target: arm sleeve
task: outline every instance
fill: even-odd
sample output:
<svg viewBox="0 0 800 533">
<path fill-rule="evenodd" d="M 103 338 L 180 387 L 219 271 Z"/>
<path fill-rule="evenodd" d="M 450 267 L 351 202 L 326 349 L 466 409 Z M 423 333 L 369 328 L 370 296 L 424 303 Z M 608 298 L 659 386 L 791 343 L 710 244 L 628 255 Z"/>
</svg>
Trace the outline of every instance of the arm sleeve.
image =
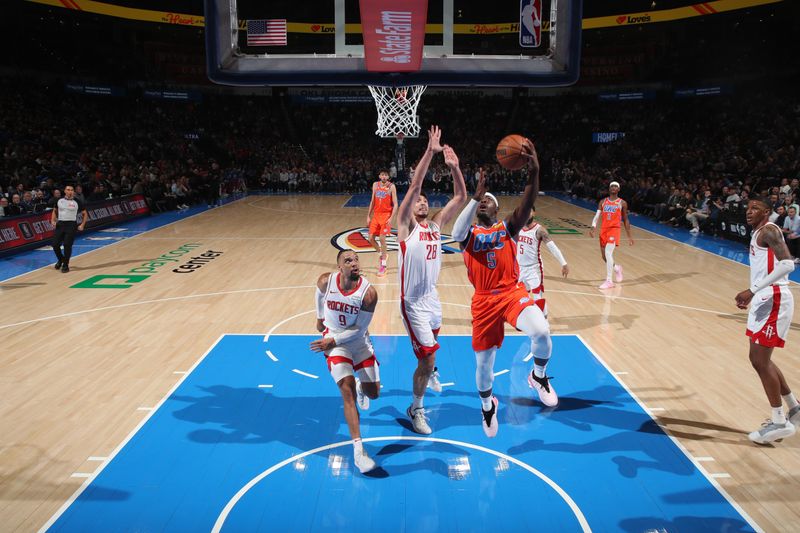
<svg viewBox="0 0 800 533">
<path fill-rule="evenodd" d="M 340 345 L 348 342 L 360 336 L 364 336 L 373 316 L 373 312 L 368 312 L 361 309 L 354 325 L 342 332 L 333 335 L 336 345 Z"/>
<path fill-rule="evenodd" d="M 324 319 L 324 294 L 317 286 L 316 291 L 316 315 L 317 319 Z"/>
<path fill-rule="evenodd" d="M 592 228 L 596 228 L 597 223 L 599 220 L 601 215 L 601 211 L 598 209 L 592 221 L 592 225 L 591 223 Z"/>
<path fill-rule="evenodd" d="M 782 277 L 794 271 L 795 267 L 794 262 L 790 259 L 785 259 L 776 263 L 773 271 L 750 287 L 750 291 L 754 294 L 760 290 L 771 285 L 773 283 Z"/>
<path fill-rule="evenodd" d="M 452 236 L 456 242 L 462 242 L 469 236 L 469 229 L 476 212 L 479 204 L 476 200 L 472 199 L 471 200 L 458 216 L 454 225 Z"/>
<path fill-rule="evenodd" d="M 556 259 L 562 267 L 568 264 L 564 257 L 560 250 L 557 246 L 554 241 L 550 240 L 546 245 L 549 251 Z"/>
</svg>

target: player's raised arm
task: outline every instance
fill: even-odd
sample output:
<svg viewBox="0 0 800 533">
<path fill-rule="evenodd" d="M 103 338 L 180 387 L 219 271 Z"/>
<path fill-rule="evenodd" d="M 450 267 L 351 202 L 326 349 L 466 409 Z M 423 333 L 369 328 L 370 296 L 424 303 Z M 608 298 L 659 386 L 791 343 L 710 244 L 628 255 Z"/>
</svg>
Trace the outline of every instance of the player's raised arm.
<svg viewBox="0 0 800 533">
<path fill-rule="evenodd" d="M 486 193 L 486 181 L 484 169 L 480 167 L 479 174 L 479 179 L 476 186 L 476 190 L 472 198 L 462 210 L 455 222 L 452 234 L 453 239 L 458 243 L 463 251 L 470 233 L 470 227 L 477 211 L 481 200 Z"/>
<path fill-rule="evenodd" d="M 515 238 L 519 232 L 524 226 L 537 197 L 539 190 L 539 175 L 540 167 L 537 154 L 534 145 L 529 139 L 525 139 L 523 146 L 523 155 L 528 158 L 529 178 L 522 195 L 520 203 L 513 213 L 506 218 L 506 225 L 511 237 Z"/>
<path fill-rule="evenodd" d="M 435 125 L 429 129 L 429 140 L 427 148 L 414 170 L 408 190 L 404 198 L 397 211 L 398 241 L 402 241 L 407 237 L 412 218 L 413 209 L 422 188 L 423 182 L 431 161 L 434 154 L 442 151 L 442 147 L 440 143 L 441 130 Z"/>
<path fill-rule="evenodd" d="M 459 160 L 454 150 L 450 146 L 444 145 L 444 151 L 445 163 L 451 171 L 453 182 L 453 189 L 454 197 L 431 219 L 441 228 L 452 220 L 458 210 L 463 204 L 467 197 L 467 191 L 463 175 L 459 165 Z"/>
</svg>

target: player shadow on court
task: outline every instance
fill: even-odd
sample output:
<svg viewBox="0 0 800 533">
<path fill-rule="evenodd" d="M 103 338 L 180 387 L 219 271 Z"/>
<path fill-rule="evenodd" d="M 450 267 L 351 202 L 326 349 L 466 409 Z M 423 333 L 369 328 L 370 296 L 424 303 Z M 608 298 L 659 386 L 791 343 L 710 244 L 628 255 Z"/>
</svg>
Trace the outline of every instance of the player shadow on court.
<svg viewBox="0 0 800 533">
<path fill-rule="evenodd" d="M 68 463 L 48 453 L 42 448 L 25 444 L 11 444 L 0 447 L 0 453 L 7 459 L 14 458 L 13 463 L 7 462 L 2 474 L 3 483 L 0 487 L 0 496 L 5 501 L 23 500 L 28 501 L 62 501 L 58 494 L 64 488 L 62 482 L 54 483 L 50 480 L 53 470 L 72 467 L 63 466 Z M 122 490 L 100 486 L 95 482 L 86 490 L 81 493 L 80 499 L 91 501 L 121 501 L 128 500 L 131 496 L 130 492 Z M 70 484 L 76 489 L 83 484 L 83 480 L 77 481 L 71 480 Z M 48 464 L 47 468 L 41 467 Z"/>
<path fill-rule="evenodd" d="M 670 282 L 691 277 L 700 274 L 699 272 L 684 272 L 680 273 L 675 272 L 671 273 L 648 274 L 635 278 L 628 278 L 626 277 L 624 281 L 620 283 L 620 287 L 639 285 L 650 285 L 660 283 L 670 283 Z M 557 280 L 566 285 L 576 285 L 597 288 L 606 278 L 588 279 L 580 279 L 572 278 L 567 280 Z"/>
<path fill-rule="evenodd" d="M 741 533 L 754 531 L 744 520 L 731 517 L 707 516 L 679 516 L 672 520 L 667 520 L 662 517 L 637 517 L 624 519 L 619 522 L 619 528 L 623 531 L 634 533 L 639 533 L 645 531 L 713 531 L 731 533 Z M 716 493 L 716 498 L 712 501 L 719 502 L 721 498 L 714 488 L 707 491 Z"/>
<path fill-rule="evenodd" d="M 563 331 L 572 332 L 586 330 L 595 327 L 618 325 L 619 329 L 628 330 L 633 327 L 635 320 L 639 319 L 641 315 L 635 314 L 614 315 L 612 314 L 575 315 L 569 316 L 555 316 L 551 313 L 548 318 L 551 326 L 556 326 L 563 327 Z M 557 330 L 553 328 L 554 332 L 562 331 L 562 329 Z"/>
<path fill-rule="evenodd" d="M 748 314 L 746 311 L 741 313 L 729 314 L 721 314 L 717 315 L 720 319 L 732 320 L 740 324 L 745 325 L 747 324 Z M 800 330 L 800 324 L 792 322 L 790 325 L 790 330 L 796 331 Z M 746 354 L 746 350 L 743 346 L 742 353 Z M 744 334 L 742 334 L 742 335 L 744 339 Z"/>
<path fill-rule="evenodd" d="M 621 387 L 603 386 L 593 390 L 576 392 L 560 398 L 558 408 L 544 411 L 539 415 L 590 435 L 599 425 L 618 431 L 598 439 L 581 442 L 549 442 L 542 439 L 532 439 L 508 449 L 509 454 L 516 456 L 531 452 L 547 450 L 552 452 L 597 455 L 597 461 L 607 461 L 607 454 L 615 452 L 632 452 L 649 456 L 651 460 L 642 460 L 624 455 L 616 455 L 611 458 L 621 476 L 628 478 L 636 478 L 640 469 L 659 470 L 683 476 L 692 475 L 695 470 L 693 465 L 687 461 L 676 460 L 675 447 L 667 439 L 666 433 L 651 417 L 635 408 L 636 402 Z M 515 400 L 517 404 L 528 406 L 539 403 L 529 399 L 520 398 Z"/>
<path fill-rule="evenodd" d="M 198 396 L 174 395 L 169 398 L 169 402 L 181 402 L 187 405 L 173 413 L 174 418 L 197 425 L 213 425 L 217 428 L 200 428 L 189 431 L 185 436 L 192 442 L 215 446 L 227 443 L 261 445 L 277 443 L 302 451 L 338 442 L 350 440 L 343 414 L 341 396 L 311 397 L 296 396 L 285 398 L 251 387 L 239 388 L 220 385 L 199 388 L 207 395 Z M 449 476 L 447 463 L 439 459 L 425 458 L 424 460 L 404 465 L 381 467 L 370 473 L 370 477 L 402 476 L 419 470 Z M 400 434 L 418 436 L 410 428 L 410 424 L 398 424 L 399 420 L 406 416 L 393 407 L 387 407 L 383 414 L 390 414 L 390 418 L 377 418 L 381 410 L 361 412 L 361 428 L 376 427 L 406 428 Z M 371 453 L 377 446 L 381 446 L 377 455 L 388 455 L 406 444 L 364 443 Z M 451 445 L 442 445 L 435 450 L 442 452 L 451 452 L 460 456 L 469 455 L 468 451 Z M 457 405 L 473 416 L 476 409 Z M 408 391 L 391 391 L 398 395 L 408 396 Z M 363 433 L 363 437 L 376 436 L 369 431 Z M 321 451 L 316 455 L 327 456 L 330 451 Z M 461 414 L 464 421 L 474 418 Z"/>
<path fill-rule="evenodd" d="M 32 287 L 37 286 L 46 285 L 46 283 L 40 282 L 33 282 L 29 283 L 9 283 L 0 285 L 0 291 L 12 290 Z"/>
<path fill-rule="evenodd" d="M 698 412 L 688 412 L 681 418 L 674 416 L 657 416 L 658 423 L 672 436 L 695 441 L 713 440 L 715 442 L 752 447 L 752 444 L 747 440 L 743 438 L 749 431 L 695 419 L 688 418 L 702 414 Z M 725 439 L 718 435 L 712 435 L 695 433 L 685 430 L 675 429 L 675 426 L 684 426 L 701 430 L 705 430 L 734 435 L 737 438 L 731 439 Z"/>
</svg>

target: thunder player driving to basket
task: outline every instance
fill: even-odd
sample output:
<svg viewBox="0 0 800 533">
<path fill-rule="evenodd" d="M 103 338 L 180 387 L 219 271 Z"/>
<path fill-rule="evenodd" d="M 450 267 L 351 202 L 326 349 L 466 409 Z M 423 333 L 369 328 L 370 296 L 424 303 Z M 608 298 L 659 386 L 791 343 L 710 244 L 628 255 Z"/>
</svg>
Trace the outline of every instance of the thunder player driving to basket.
<svg viewBox="0 0 800 533">
<path fill-rule="evenodd" d="M 317 281 L 316 300 L 317 330 L 323 333 L 323 337 L 311 343 L 310 348 L 316 352 L 324 352 L 329 370 L 340 391 L 344 404 L 344 414 L 354 446 L 354 463 L 361 473 L 365 473 L 375 468 L 376 464 L 363 448 L 360 432 L 360 419 L 356 403 L 363 409 L 369 408 L 369 399 L 377 399 L 380 389 L 379 367 L 367 329 L 370 323 L 378 301 L 377 291 L 360 272 L 359 257 L 353 250 L 342 250 L 337 256 L 338 272 L 322 274 Z"/>
<path fill-rule="evenodd" d="M 788 385 L 781 371 L 771 358 L 774 348 L 784 347 L 793 314 L 793 297 L 789 287 L 788 275 L 794 270 L 795 266 L 783 237 L 780 227 L 769 221 L 772 209 L 769 203 L 758 197 L 749 201 L 746 213 L 746 221 L 753 229 L 750 245 L 750 287 L 735 296 L 737 308 L 744 309 L 750 304 L 746 334 L 750 339 L 749 358 L 761 381 L 772 410 L 771 416 L 760 429 L 749 433 L 749 440 L 759 444 L 765 444 L 796 434 L 795 425 L 800 424 L 800 405 Z M 788 414 L 783 411 L 782 400 L 786 402 Z"/>
<path fill-rule="evenodd" d="M 471 308 L 473 320 L 472 344 L 476 357 L 476 382 L 482 406 L 482 426 L 487 437 L 495 437 L 498 430 L 498 400 L 492 394 L 495 355 L 504 338 L 504 323 L 508 323 L 524 333 L 530 338 L 530 349 L 534 356 L 534 367 L 528 378 L 528 384 L 536 390 L 542 403 L 551 407 L 557 405 L 558 398 L 545 371 L 552 349 L 549 327 L 541 309 L 533 303 L 523 284 L 518 281 L 519 274 L 514 240 L 527 220 L 539 191 L 539 161 L 531 140 L 525 139 L 523 150 L 529 160 L 529 179 L 517 209 L 504 220 L 497 221 L 498 203 L 496 197 L 486 191 L 485 175 L 482 168 L 475 195 L 459 216 L 453 228 L 453 238 L 461 244 L 470 282 L 475 288 Z M 478 224 L 470 225 L 477 212 Z"/>
<path fill-rule="evenodd" d="M 407 411 L 415 433 L 430 434 L 431 430 L 424 413 L 423 399 L 426 386 L 441 392 L 441 386 L 436 378 L 435 355 L 439 347 L 437 340 L 442 320 L 441 306 L 436 286 L 441 268 L 441 228 L 453 218 L 466 199 L 466 187 L 456 154 L 449 146 L 442 147 L 440 143 L 441 132 L 437 126 L 432 126 L 429 132 L 429 142 L 426 150 L 415 169 L 409 189 L 398 211 L 399 270 L 401 294 L 401 314 L 417 360 L 417 367 L 413 375 L 413 400 Z M 454 195 L 444 208 L 429 218 L 429 208 L 427 198 L 421 189 L 433 155 L 442 151 L 453 176 Z"/>
<path fill-rule="evenodd" d="M 516 240 L 517 244 L 517 258 L 520 270 L 519 281 L 523 282 L 534 301 L 542 310 L 545 316 L 549 315 L 544 295 L 543 276 L 543 268 L 541 258 L 541 244 L 544 243 L 550 253 L 554 256 L 561 266 L 562 277 L 567 278 L 569 271 L 569 267 L 562 253 L 550 236 L 546 228 L 534 221 L 535 213 L 535 208 L 533 208 L 525 226 L 520 231 Z"/>
<path fill-rule="evenodd" d="M 379 253 L 379 268 L 377 273 L 378 277 L 386 276 L 388 251 L 386 237 L 391 234 L 391 219 L 398 204 L 397 194 L 395 185 L 389 182 L 389 173 L 381 170 L 378 182 L 373 183 L 372 195 L 368 211 L 367 223 L 370 243 Z M 381 240 L 379 246 L 376 237 Z"/>
</svg>

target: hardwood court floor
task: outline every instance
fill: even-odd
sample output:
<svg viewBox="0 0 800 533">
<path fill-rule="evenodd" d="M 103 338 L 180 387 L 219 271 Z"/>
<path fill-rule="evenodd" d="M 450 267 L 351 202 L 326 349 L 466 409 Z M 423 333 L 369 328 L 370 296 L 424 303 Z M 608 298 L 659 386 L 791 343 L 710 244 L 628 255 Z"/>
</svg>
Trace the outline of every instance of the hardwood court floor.
<svg viewBox="0 0 800 533">
<path fill-rule="evenodd" d="M 76 258 L 67 276 L 47 267 L 0 285 L 5 303 L 0 309 L 3 348 L 0 352 L 0 515 L 3 530 L 33 530 L 41 527 L 84 481 L 74 473 L 91 473 L 102 463 L 95 458 L 109 457 L 154 406 L 222 333 L 267 333 L 313 333 L 313 318 L 304 313 L 313 309 L 313 285 L 319 273 L 333 269 L 336 252 L 329 241 L 333 235 L 365 224 L 366 208 L 342 208 L 345 197 L 296 196 L 292 197 L 251 197 Z M 543 252 L 552 332 L 579 334 L 611 366 L 667 430 L 712 474 L 725 474 L 716 481 L 766 531 L 791 530 L 800 520 L 797 504 L 800 492 L 800 436 L 771 447 L 754 447 L 746 437 L 769 413 L 761 386 L 747 359 L 746 314 L 733 305 L 733 296 L 748 285 L 748 267 L 635 228 L 636 246 L 620 246 L 616 256 L 625 269 L 625 282 L 607 295 L 597 289 L 605 274 L 596 240 L 584 235 L 554 235 L 571 268 L 569 279 L 561 280 L 553 257 Z M 469 306 L 471 291 L 460 255 L 445 255 L 439 289 L 444 311 L 443 333 L 470 333 Z M 375 334 L 403 333 L 399 312 L 396 259 L 392 253 L 388 277 L 376 278 L 377 254 L 361 255 L 368 276 L 378 288 L 380 301 L 370 330 Z M 790 383 L 800 392 L 799 330 L 793 323 L 786 349 L 776 351 L 776 358 Z M 548 197 L 537 201 L 540 216 L 553 220 L 568 218 L 587 225 L 593 214 Z M 124 289 L 69 288 L 95 275 L 148 275 Z M 193 270 L 177 273 L 172 269 L 209 250 L 222 253 Z M 158 257 L 178 258 L 176 262 L 152 263 Z M 506 209 L 516 200 L 501 199 Z"/>
</svg>

